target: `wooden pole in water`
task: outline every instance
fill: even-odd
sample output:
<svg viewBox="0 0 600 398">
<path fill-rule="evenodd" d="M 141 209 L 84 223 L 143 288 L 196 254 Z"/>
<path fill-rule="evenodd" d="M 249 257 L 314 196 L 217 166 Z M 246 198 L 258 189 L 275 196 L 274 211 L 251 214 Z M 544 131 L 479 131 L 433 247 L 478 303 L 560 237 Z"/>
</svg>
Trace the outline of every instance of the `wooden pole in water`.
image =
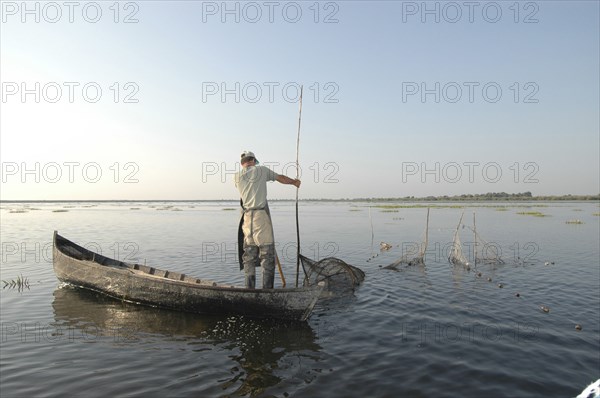
<svg viewBox="0 0 600 398">
<path fill-rule="evenodd" d="M 459 248 L 457 248 L 457 239 L 459 231 L 460 226 L 462 222 L 462 220 L 464 216 L 464 210 L 461 215 L 460 219 L 455 231 L 453 239 L 453 243 L 451 252 L 449 256 L 449 262 L 454 263 L 452 260 L 455 256 Z M 462 248 L 460 248 L 460 249 L 462 253 Z M 464 256 L 465 255 L 461 256 L 464 257 Z"/>
<path fill-rule="evenodd" d="M 371 228 L 371 260 L 374 256 L 373 252 L 374 240 L 374 232 L 372 219 L 371 212 L 371 207 L 369 204 L 369 217 Z"/>
<path fill-rule="evenodd" d="M 298 287 L 299 279 L 300 257 L 300 238 L 299 227 L 298 204 L 298 196 L 299 188 L 297 188 L 296 193 L 295 211 L 296 221 L 297 243 L 297 248 L 296 281 L 295 286 Z M 301 86 L 300 91 L 299 108 L 298 129 L 297 134 L 296 169 L 296 179 L 299 179 L 299 152 L 300 130 L 301 124 L 302 102 L 303 86 Z"/>
<path fill-rule="evenodd" d="M 428 235 L 429 217 L 430 209 L 428 206 L 427 213 L 426 223 L 425 240 L 424 246 L 422 249 L 421 254 L 420 252 L 421 258 L 422 259 L 423 259 L 428 246 Z"/>
<path fill-rule="evenodd" d="M 473 258 L 473 262 L 474 266 L 476 266 L 477 244 L 476 222 L 475 219 L 475 210 L 473 213 L 473 223 L 474 241 Z"/>
</svg>

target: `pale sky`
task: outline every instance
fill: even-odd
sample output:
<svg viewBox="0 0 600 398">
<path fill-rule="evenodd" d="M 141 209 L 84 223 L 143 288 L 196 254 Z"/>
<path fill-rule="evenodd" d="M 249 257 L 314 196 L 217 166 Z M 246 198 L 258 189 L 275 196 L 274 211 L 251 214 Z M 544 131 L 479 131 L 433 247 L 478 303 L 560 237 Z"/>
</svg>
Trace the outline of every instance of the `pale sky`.
<svg viewBox="0 0 600 398">
<path fill-rule="evenodd" d="M 600 193 L 599 5 L 598 1 L 476 2 L 403 2 L 399 1 L 267 2 L 134 1 L 130 2 L 1 2 L 0 77 L 2 84 L 0 122 L 1 200 L 122 199 L 237 199 L 232 176 L 242 151 L 251 149 L 262 163 L 295 178 L 296 140 L 298 116 L 297 87 L 304 84 L 300 153 L 302 176 L 301 198 L 403 197 L 471 193 L 531 191 L 535 195 Z M 270 184 L 270 198 L 294 198 L 293 187 Z"/>
</svg>

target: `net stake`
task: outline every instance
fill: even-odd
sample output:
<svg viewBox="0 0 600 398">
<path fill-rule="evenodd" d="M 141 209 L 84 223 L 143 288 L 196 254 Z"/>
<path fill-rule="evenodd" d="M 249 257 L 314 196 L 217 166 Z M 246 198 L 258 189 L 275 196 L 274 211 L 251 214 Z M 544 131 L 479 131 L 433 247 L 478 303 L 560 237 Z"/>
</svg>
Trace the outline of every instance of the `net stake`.
<svg viewBox="0 0 600 398">
<path fill-rule="evenodd" d="M 298 287 L 299 279 L 300 257 L 300 236 L 299 227 L 298 204 L 298 195 L 299 189 L 298 186 L 296 190 L 295 213 L 296 221 L 297 243 L 297 250 L 296 273 L 296 280 L 295 287 Z M 299 153 L 300 131 L 301 124 L 302 104 L 302 100 L 303 88 L 302 84 L 300 89 L 299 110 L 298 126 L 297 137 L 296 160 L 296 179 L 300 178 L 299 177 Z"/>
</svg>

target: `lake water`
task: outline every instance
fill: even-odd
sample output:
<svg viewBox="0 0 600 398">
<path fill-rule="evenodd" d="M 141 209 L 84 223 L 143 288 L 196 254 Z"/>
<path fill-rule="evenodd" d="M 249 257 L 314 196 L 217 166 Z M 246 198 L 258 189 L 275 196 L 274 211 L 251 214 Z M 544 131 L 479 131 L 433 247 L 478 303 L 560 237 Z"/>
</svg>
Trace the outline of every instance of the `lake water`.
<svg viewBox="0 0 600 398">
<path fill-rule="evenodd" d="M 43 396 L 185 396 L 472 397 L 573 397 L 600 376 L 600 209 L 598 203 L 479 203 L 460 208 L 437 204 L 431 208 L 426 265 L 389 270 L 381 269 L 401 256 L 402 249 L 422 240 L 425 226 L 426 208 L 376 208 L 364 203 L 300 202 L 301 253 L 313 258 L 336 256 L 366 271 L 366 279 L 352 296 L 319 303 L 308 323 L 289 323 L 230 316 L 205 316 L 138 306 L 60 284 L 53 274 L 51 244 L 53 231 L 104 255 L 223 282 L 243 284 L 236 253 L 237 205 L 233 202 L 99 203 L 3 203 L 1 207 L 1 279 L 9 281 L 23 275 L 30 285 L 22 290 L 8 286 L 1 290 L 1 346 L 0 381 L 2 397 Z M 504 265 L 480 265 L 471 270 L 449 265 L 446 255 L 462 211 L 469 227 L 476 212 L 478 234 L 501 251 Z M 288 283 L 293 285 L 295 265 L 294 203 L 276 202 L 271 204 L 279 253 Z M 466 255 L 471 256 L 472 230 L 459 228 Z M 380 241 L 394 245 L 389 251 L 379 252 Z M 519 213 L 541 212 L 545 217 Z M 583 224 L 565 223 L 577 219 Z"/>
</svg>

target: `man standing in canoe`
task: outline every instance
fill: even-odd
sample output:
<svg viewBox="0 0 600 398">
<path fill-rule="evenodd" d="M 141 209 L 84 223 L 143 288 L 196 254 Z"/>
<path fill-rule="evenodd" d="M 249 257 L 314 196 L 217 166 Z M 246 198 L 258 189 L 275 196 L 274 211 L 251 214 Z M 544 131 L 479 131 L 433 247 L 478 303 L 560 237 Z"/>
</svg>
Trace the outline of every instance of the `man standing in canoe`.
<svg viewBox="0 0 600 398">
<path fill-rule="evenodd" d="M 241 171 L 235 174 L 235 184 L 240 194 L 242 209 L 242 215 L 238 232 L 238 248 L 240 256 L 240 266 L 245 272 L 245 284 L 247 288 L 255 288 L 255 266 L 263 266 L 263 279 L 262 288 L 272 289 L 274 285 L 275 261 L 274 234 L 267 199 L 267 181 L 277 181 L 283 184 L 293 185 L 299 189 L 301 181 L 297 179 L 293 179 L 276 173 L 267 167 L 258 165 L 258 161 L 252 151 L 246 151 L 241 154 Z"/>
</svg>

